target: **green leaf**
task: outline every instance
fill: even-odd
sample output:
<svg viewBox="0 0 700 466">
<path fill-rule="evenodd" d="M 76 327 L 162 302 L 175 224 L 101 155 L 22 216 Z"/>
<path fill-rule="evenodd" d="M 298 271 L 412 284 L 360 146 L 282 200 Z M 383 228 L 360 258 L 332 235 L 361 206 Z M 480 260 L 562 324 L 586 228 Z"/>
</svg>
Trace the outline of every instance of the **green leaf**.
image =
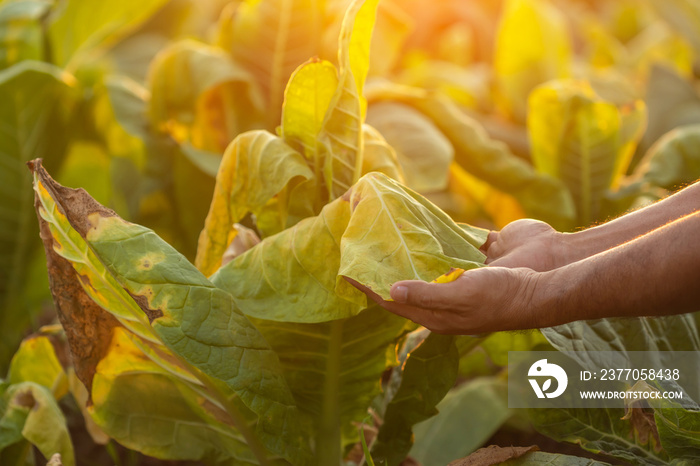
<svg viewBox="0 0 700 466">
<path fill-rule="evenodd" d="M 663 368 L 661 360 L 655 361 L 651 355 L 666 351 L 698 351 L 700 347 L 697 332 L 700 313 L 654 318 L 608 319 L 575 322 L 541 330 L 554 347 L 561 351 L 576 351 L 577 362 L 584 367 L 620 367 L 625 361 L 603 361 L 598 355 L 600 351 L 616 351 L 622 358 L 628 351 L 646 351 L 650 356 L 649 364 Z M 667 459 L 667 452 L 661 449 L 658 437 L 661 431 L 659 425 L 650 431 L 647 423 L 636 423 L 634 418 L 624 418 L 625 411 L 621 409 L 534 409 L 529 413 L 537 429 L 556 440 L 580 443 L 583 448 L 595 452 L 601 452 L 640 464 L 660 464 Z"/>
<path fill-rule="evenodd" d="M 529 99 L 528 129 L 531 141 L 533 162 L 538 171 L 562 180 L 570 191 L 576 205 L 578 225 L 586 226 L 600 219 L 602 199 L 608 190 L 617 186 L 621 178 L 626 172 L 635 149 L 645 127 L 646 109 L 642 101 L 637 101 L 621 108 L 598 97 L 588 83 L 576 81 L 555 81 L 541 86 L 533 91 Z"/>
<path fill-rule="evenodd" d="M 59 66 L 74 71 L 82 64 L 91 59 L 93 54 L 114 44 L 135 30 L 147 20 L 168 1 L 166 0 L 124 0 L 117 3 L 93 2 L 86 2 L 79 0 L 67 0 L 53 11 L 48 32 L 54 61 Z"/>
<path fill-rule="evenodd" d="M 106 353 L 97 366 L 92 383 L 91 402 L 87 409 L 88 413 L 99 426 L 122 445 L 156 458 L 200 460 L 213 462 L 233 459 L 238 464 L 258 464 L 248 445 L 244 437 L 232 426 L 225 409 L 201 394 L 202 388 L 191 384 L 173 374 L 149 358 L 139 346 L 143 347 L 144 343 L 137 343 L 127 330 L 119 327 L 114 330 Z"/>
<path fill-rule="evenodd" d="M 67 335 L 77 375 L 94 397 L 94 374 L 108 353 L 115 326 L 122 325 L 135 345 L 150 359 L 197 393 L 200 404 L 209 402 L 225 413 L 229 427 L 237 429 L 262 463 L 265 455 L 260 445 L 294 463 L 307 464 L 308 448 L 300 433 L 296 406 L 281 373 L 277 357 L 254 326 L 241 314 L 229 294 L 215 287 L 184 258 L 150 230 L 124 221 L 97 203 L 83 191 L 64 188 L 53 181 L 36 160 L 33 166 L 35 177 L 36 206 L 46 250 L 55 301 Z"/>
<path fill-rule="evenodd" d="M 536 429 L 554 440 L 579 444 L 583 448 L 594 453 L 602 453 L 641 465 L 657 465 L 666 464 L 667 455 L 663 451 L 655 438 L 648 430 L 647 426 L 636 426 L 631 419 L 623 419 L 625 413 L 623 409 L 596 408 L 592 409 L 571 408 L 569 409 L 534 409 L 528 410 L 528 414 Z"/>
<path fill-rule="evenodd" d="M 416 348 L 412 350 L 403 365 L 403 371 L 400 385 L 387 407 L 372 453 L 373 457 L 378 461 L 386 461 L 390 465 L 399 465 L 405 458 L 413 443 L 413 426 L 439 413 L 436 406 L 453 386 L 456 381 L 459 357 L 454 336 L 431 334 Z"/>
<path fill-rule="evenodd" d="M 151 95 L 148 112 L 151 123 L 156 130 L 167 132 L 179 143 L 188 143 L 196 148 L 220 154 L 239 133 L 259 127 L 257 119 L 263 104 L 251 74 L 233 60 L 221 49 L 187 39 L 174 44 L 163 51 L 152 62 L 148 84 Z"/>
<path fill-rule="evenodd" d="M 700 96 L 689 80 L 680 76 L 672 69 L 658 65 L 652 67 L 648 81 L 645 99 L 648 109 L 648 127 L 643 137 L 641 146 L 646 152 L 665 134 L 677 127 L 696 124 L 700 124 Z"/>
<path fill-rule="evenodd" d="M 225 250 L 235 235 L 233 224 L 239 222 L 249 213 L 260 216 L 272 202 L 276 202 L 276 221 L 272 224 L 259 224 L 258 227 L 266 234 L 277 232 L 287 227 L 290 203 L 302 203 L 303 199 L 296 198 L 292 193 L 303 181 L 313 180 L 313 175 L 304 158 L 281 139 L 264 130 L 246 132 L 236 138 L 226 151 L 220 166 L 213 198 L 200 238 L 196 263 L 199 269 L 206 275 L 210 275 L 219 268 Z M 307 216 L 313 213 L 313 209 L 307 206 Z"/>
<path fill-rule="evenodd" d="M 55 453 L 60 453 L 65 466 L 75 466 L 75 461 L 73 448 L 64 416 L 49 390 L 42 386 L 33 382 L 24 382 L 12 385 L 3 394 L 5 409 L 0 420 L 0 450 L 25 439 L 38 448 L 44 457 L 49 458 Z"/>
<path fill-rule="evenodd" d="M 322 129 L 318 137 L 323 149 L 323 172 L 326 186 L 331 200 L 341 196 L 359 179 L 362 167 L 362 125 L 364 121 L 367 105 L 363 94 L 364 84 L 368 72 L 370 43 L 375 20 L 378 0 L 353 0 L 347 10 L 343 19 L 339 40 L 338 59 L 339 63 L 338 86 L 326 114 Z"/>
<path fill-rule="evenodd" d="M 320 322 L 353 316 L 366 306 L 366 296 L 343 279 L 348 277 L 370 288 L 384 298 L 388 300 L 390 286 L 395 281 L 407 279 L 433 280 L 453 267 L 471 269 L 483 263 L 484 256 L 478 249 L 486 239 L 484 230 L 462 228 L 430 202 L 380 173 L 367 174 L 342 197 L 325 206 L 319 216 L 305 219 L 281 233 L 266 239 L 219 270 L 212 280 L 230 292 L 247 315 L 271 320 L 297 322 Z"/>
<path fill-rule="evenodd" d="M 568 77 L 570 73 L 572 50 L 571 40 L 565 19 L 561 13 L 547 0 L 509 0 L 505 2 L 496 38 L 494 63 L 499 102 L 507 114 L 518 121 L 524 122 L 527 113 L 526 102 L 530 91 L 538 85 L 550 80 Z"/>
<path fill-rule="evenodd" d="M 267 0 L 253 1 L 249 0 L 240 3 L 231 20 L 224 16 L 221 21 L 219 36 L 225 40 L 220 40 L 218 45 L 231 52 L 233 57 L 255 76 L 255 81 L 262 90 L 267 116 L 266 127 L 271 130 L 279 124 L 285 86 L 289 78 L 297 67 L 319 53 L 319 39 L 321 35 L 322 15 L 325 8 L 325 0 Z"/>
<path fill-rule="evenodd" d="M 4 373 L 12 353 L 16 347 L 35 310 L 26 308 L 20 299 L 33 253 L 38 250 L 39 240 L 31 233 L 36 227 L 35 218 L 31 211 L 31 178 L 24 165 L 32 157 L 45 157 L 48 165 L 55 167 L 60 164 L 65 152 L 68 114 L 74 97 L 74 78 L 50 64 L 32 61 L 24 61 L 0 72 L 0 167 L 0 262 L 0 308 L 4 310 L 0 315 L 0 373 Z"/>
<path fill-rule="evenodd" d="M 454 149 L 449 141 L 429 118 L 414 108 L 406 104 L 388 101 L 378 101 L 369 106 L 367 116 L 367 122 L 379 131 L 395 150 L 406 179 L 406 185 L 412 189 L 422 193 L 427 193 L 446 190 L 448 182 L 449 167 L 454 158 Z"/>
<path fill-rule="evenodd" d="M 659 187 L 669 190 L 674 190 L 680 187 L 693 182 L 700 178 L 700 123 L 677 128 L 667 133 L 653 145 L 640 162 L 634 172 L 632 179 L 637 182 L 653 187 Z"/>
<path fill-rule="evenodd" d="M 138 83 L 128 78 L 121 76 L 112 76 L 106 80 L 105 84 L 115 117 L 118 122 L 126 132 L 143 140 L 149 136 L 148 106 L 151 96 L 149 91 Z"/>
<path fill-rule="evenodd" d="M 663 448 L 673 460 L 682 464 L 680 460 L 689 460 L 690 464 L 700 456 L 700 411 L 690 410 L 671 400 L 663 399 L 651 399 L 649 403 L 654 409 L 654 419 Z"/>
<path fill-rule="evenodd" d="M 41 23 L 41 19 L 52 5 L 51 1 L 45 0 L 31 1 L 5 2 L 0 5 L 0 70 L 8 67 L 23 60 L 42 60 L 44 55 L 43 31 Z"/>
<path fill-rule="evenodd" d="M 466 383 L 449 392 L 445 398 L 438 405 L 439 414 L 415 426 L 415 443 L 409 454 L 425 466 L 444 465 L 471 453 L 483 445 L 501 426 L 512 415 L 507 407 L 505 381 L 494 378 L 481 377 Z M 464 419 L 470 419 L 467 424 Z"/>
<path fill-rule="evenodd" d="M 254 323 L 279 356 L 285 376 L 301 412 L 310 420 L 311 431 L 316 437 L 316 457 L 319 464 L 334 464 L 339 462 L 341 448 L 355 443 L 359 440 L 357 426 L 367 415 L 367 410 L 374 398 L 380 395 L 382 374 L 390 367 L 396 364 L 395 348 L 398 341 L 407 330 L 407 321 L 374 305 L 351 318 L 315 323 L 299 323 L 264 320 L 250 317 Z M 216 275 L 211 279 L 218 285 Z"/>
</svg>

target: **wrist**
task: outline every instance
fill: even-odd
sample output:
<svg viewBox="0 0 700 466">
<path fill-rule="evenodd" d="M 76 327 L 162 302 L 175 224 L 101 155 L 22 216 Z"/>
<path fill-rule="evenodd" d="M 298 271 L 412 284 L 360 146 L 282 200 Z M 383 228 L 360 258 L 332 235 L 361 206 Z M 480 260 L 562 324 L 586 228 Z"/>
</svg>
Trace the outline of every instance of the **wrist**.
<svg viewBox="0 0 700 466">
<path fill-rule="evenodd" d="M 565 266 L 545 272 L 538 272 L 533 278 L 532 302 L 530 319 L 539 328 L 552 327 L 583 318 L 576 315 L 577 307 L 572 305 L 573 290 L 576 286 L 576 277 L 570 277 L 568 271 L 569 267 Z"/>
<path fill-rule="evenodd" d="M 558 249 L 556 253 L 560 259 L 557 267 L 562 267 L 581 260 L 596 254 L 602 250 L 599 246 L 600 238 L 594 238 L 590 237 L 590 229 L 573 233 L 558 233 L 560 236 L 558 242 Z"/>
</svg>

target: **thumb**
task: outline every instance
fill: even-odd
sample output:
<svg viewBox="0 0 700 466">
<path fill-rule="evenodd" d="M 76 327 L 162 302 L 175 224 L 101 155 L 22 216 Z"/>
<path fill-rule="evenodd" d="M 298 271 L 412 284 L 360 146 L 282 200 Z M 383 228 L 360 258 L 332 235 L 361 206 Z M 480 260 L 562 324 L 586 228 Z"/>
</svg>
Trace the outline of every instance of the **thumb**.
<svg viewBox="0 0 700 466">
<path fill-rule="evenodd" d="M 444 284 L 430 283 L 418 280 L 396 282 L 393 286 L 390 291 L 392 299 L 397 303 L 406 304 L 416 307 L 435 310 L 447 309 L 451 307 L 450 298 L 453 294 L 453 283 Z"/>
</svg>

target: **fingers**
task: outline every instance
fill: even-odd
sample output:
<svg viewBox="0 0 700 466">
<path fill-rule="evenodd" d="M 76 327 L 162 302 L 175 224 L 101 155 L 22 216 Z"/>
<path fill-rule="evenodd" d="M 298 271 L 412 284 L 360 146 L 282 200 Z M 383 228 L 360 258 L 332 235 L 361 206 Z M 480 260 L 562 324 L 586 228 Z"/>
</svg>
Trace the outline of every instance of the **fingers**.
<svg viewBox="0 0 700 466">
<path fill-rule="evenodd" d="M 455 286 L 458 282 L 464 284 L 463 280 L 457 279 L 456 281 L 445 284 L 429 283 L 417 280 L 396 282 L 391 289 L 391 296 L 395 302 L 426 309 L 439 310 L 451 310 L 458 306 L 460 300 L 459 297 L 460 286 Z"/>
<path fill-rule="evenodd" d="M 485 242 L 479 249 L 485 254 L 486 254 L 492 244 L 495 243 L 498 237 L 498 232 L 494 231 L 490 231 L 487 236 L 487 240 Z"/>
</svg>

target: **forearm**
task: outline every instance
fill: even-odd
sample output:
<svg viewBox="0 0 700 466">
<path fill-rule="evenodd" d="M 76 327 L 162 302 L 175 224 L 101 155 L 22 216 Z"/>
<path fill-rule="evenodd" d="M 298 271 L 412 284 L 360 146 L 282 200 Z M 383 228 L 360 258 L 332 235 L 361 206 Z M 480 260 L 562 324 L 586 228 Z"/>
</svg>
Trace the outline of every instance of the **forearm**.
<svg viewBox="0 0 700 466">
<path fill-rule="evenodd" d="M 566 233 L 563 237 L 569 256 L 566 263 L 574 262 L 630 241 L 675 220 L 700 210 L 700 181 L 656 203 L 625 215 L 599 226 L 574 233 Z"/>
<path fill-rule="evenodd" d="M 557 269 L 541 273 L 537 280 L 532 317 L 540 327 L 556 325 L 576 320 L 610 317 L 664 315 L 700 310 L 700 289 L 697 285 L 700 275 L 700 212 L 696 212 L 607 251 Z"/>
</svg>

